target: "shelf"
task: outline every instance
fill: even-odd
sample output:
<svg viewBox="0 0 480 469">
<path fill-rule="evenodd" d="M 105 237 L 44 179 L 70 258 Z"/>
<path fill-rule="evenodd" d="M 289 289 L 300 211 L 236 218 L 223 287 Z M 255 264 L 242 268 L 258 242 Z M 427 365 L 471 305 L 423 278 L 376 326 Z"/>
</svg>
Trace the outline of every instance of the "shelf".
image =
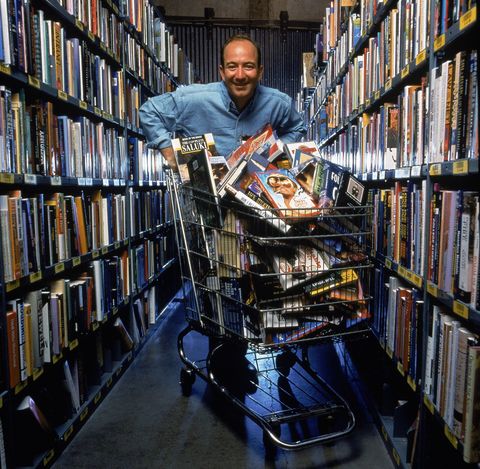
<svg viewBox="0 0 480 469">
<path fill-rule="evenodd" d="M 422 276 L 407 268 L 399 264 L 390 258 L 379 254 L 373 249 L 371 251 L 370 257 L 374 259 L 383 265 L 390 270 L 398 274 L 399 277 L 406 281 L 413 286 L 417 288 L 422 289 L 424 285 L 424 281 Z"/>
<path fill-rule="evenodd" d="M 60 176 L 48 176 L 33 174 L 0 173 L 0 184 L 6 184 L 32 186 L 72 187 L 123 187 L 127 184 L 125 179 L 108 179 L 76 177 Z"/>
</svg>

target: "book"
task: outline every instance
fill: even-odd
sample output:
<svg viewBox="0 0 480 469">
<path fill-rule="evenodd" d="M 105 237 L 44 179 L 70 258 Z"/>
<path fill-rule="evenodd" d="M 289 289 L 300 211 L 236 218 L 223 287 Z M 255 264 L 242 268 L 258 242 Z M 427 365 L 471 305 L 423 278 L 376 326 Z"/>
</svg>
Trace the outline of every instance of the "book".
<svg viewBox="0 0 480 469">
<path fill-rule="evenodd" d="M 213 134 L 209 133 L 203 135 L 174 138 L 171 142 L 178 168 L 180 179 L 183 183 L 190 181 L 189 171 L 187 165 L 188 161 L 194 156 L 205 151 L 210 155 L 218 155 L 215 145 Z"/>
<path fill-rule="evenodd" d="M 316 142 L 312 140 L 309 141 L 290 143 L 285 143 L 284 146 L 285 152 L 289 158 L 292 164 L 292 166 L 296 166 L 304 162 L 302 160 L 307 160 L 308 156 L 305 155 L 309 155 L 312 157 L 321 157 Z M 297 156 L 297 151 L 299 152 Z"/>
<path fill-rule="evenodd" d="M 479 405 L 480 399 L 480 346 L 470 346 L 468 350 L 467 367 L 466 395 L 465 414 L 465 426 L 464 449 L 463 457 L 466 463 L 477 462 L 480 458 L 480 409 Z"/>
<path fill-rule="evenodd" d="M 305 290 L 310 296 L 318 296 L 327 293 L 332 290 L 340 287 L 344 287 L 358 281 L 358 276 L 355 270 L 351 268 L 346 269 L 332 270 L 327 276 L 306 285 Z"/>
</svg>

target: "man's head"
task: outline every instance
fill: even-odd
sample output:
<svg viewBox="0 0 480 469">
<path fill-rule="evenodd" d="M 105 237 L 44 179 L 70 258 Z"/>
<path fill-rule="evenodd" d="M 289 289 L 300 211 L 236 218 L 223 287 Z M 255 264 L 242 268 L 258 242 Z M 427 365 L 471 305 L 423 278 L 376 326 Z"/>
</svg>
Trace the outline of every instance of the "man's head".
<svg viewBox="0 0 480 469">
<path fill-rule="evenodd" d="M 248 36 L 238 35 L 232 37 L 226 41 L 222 49 L 221 62 L 219 70 L 222 79 L 227 87 L 230 96 L 239 110 L 241 110 L 248 104 L 254 93 L 257 85 L 262 76 L 263 70 L 261 63 L 261 54 L 258 45 L 251 39 Z"/>
</svg>

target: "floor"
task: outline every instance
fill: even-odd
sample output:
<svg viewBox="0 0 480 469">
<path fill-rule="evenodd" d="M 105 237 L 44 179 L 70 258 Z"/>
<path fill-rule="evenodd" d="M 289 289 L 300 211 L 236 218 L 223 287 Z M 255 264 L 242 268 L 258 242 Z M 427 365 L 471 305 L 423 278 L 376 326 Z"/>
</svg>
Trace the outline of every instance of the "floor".
<svg viewBox="0 0 480 469">
<path fill-rule="evenodd" d="M 180 359 L 177 352 L 177 336 L 185 324 L 182 308 L 175 302 L 162 320 L 157 330 L 121 379 L 52 467 L 57 468 L 127 468 L 131 469 L 150 468 L 249 468 L 343 468 L 368 469 L 393 467 L 380 437 L 371 420 L 359 404 L 351 388 L 341 374 L 338 357 L 333 346 L 320 345 L 311 350 L 310 357 L 312 364 L 322 375 L 329 374 L 328 381 L 350 401 L 358 423 L 351 434 L 332 443 L 310 447 L 297 451 L 277 450 L 273 456 L 266 457 L 261 429 L 198 377 L 189 397 L 183 396 L 179 384 Z M 186 338 L 188 353 L 194 353 L 205 349 L 205 341 L 194 334 Z"/>
</svg>

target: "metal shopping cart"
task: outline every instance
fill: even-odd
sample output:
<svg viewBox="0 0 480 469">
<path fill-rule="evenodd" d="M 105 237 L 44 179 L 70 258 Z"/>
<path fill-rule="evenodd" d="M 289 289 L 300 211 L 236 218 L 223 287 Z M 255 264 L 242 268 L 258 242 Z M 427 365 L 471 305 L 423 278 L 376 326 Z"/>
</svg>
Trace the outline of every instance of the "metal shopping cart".
<svg viewBox="0 0 480 469">
<path fill-rule="evenodd" d="M 369 220 L 371 212 L 370 207 L 354 207 L 292 210 L 280 216 L 270 209 L 262 208 L 258 201 L 250 202 L 234 191 L 219 202 L 214 195 L 176 181 L 174 175 L 168 177 L 181 270 L 187 327 L 178 336 L 178 350 L 184 366 L 179 377 L 183 394 L 189 395 L 197 375 L 214 386 L 262 428 L 266 448 L 297 449 L 317 443 L 324 443 L 348 434 L 355 427 L 355 417 L 348 404 L 310 365 L 308 350 L 312 344 L 328 340 L 338 341 L 366 335 L 369 325 L 368 273 L 370 265 L 364 251 L 370 237 Z M 211 346 L 199 357 L 188 356 L 185 345 L 186 337 L 193 333 L 209 337 Z M 234 366 L 241 361 L 233 359 L 238 350 L 247 351 L 244 356 L 253 367 L 247 375 L 247 383 L 240 383 Z"/>
</svg>

